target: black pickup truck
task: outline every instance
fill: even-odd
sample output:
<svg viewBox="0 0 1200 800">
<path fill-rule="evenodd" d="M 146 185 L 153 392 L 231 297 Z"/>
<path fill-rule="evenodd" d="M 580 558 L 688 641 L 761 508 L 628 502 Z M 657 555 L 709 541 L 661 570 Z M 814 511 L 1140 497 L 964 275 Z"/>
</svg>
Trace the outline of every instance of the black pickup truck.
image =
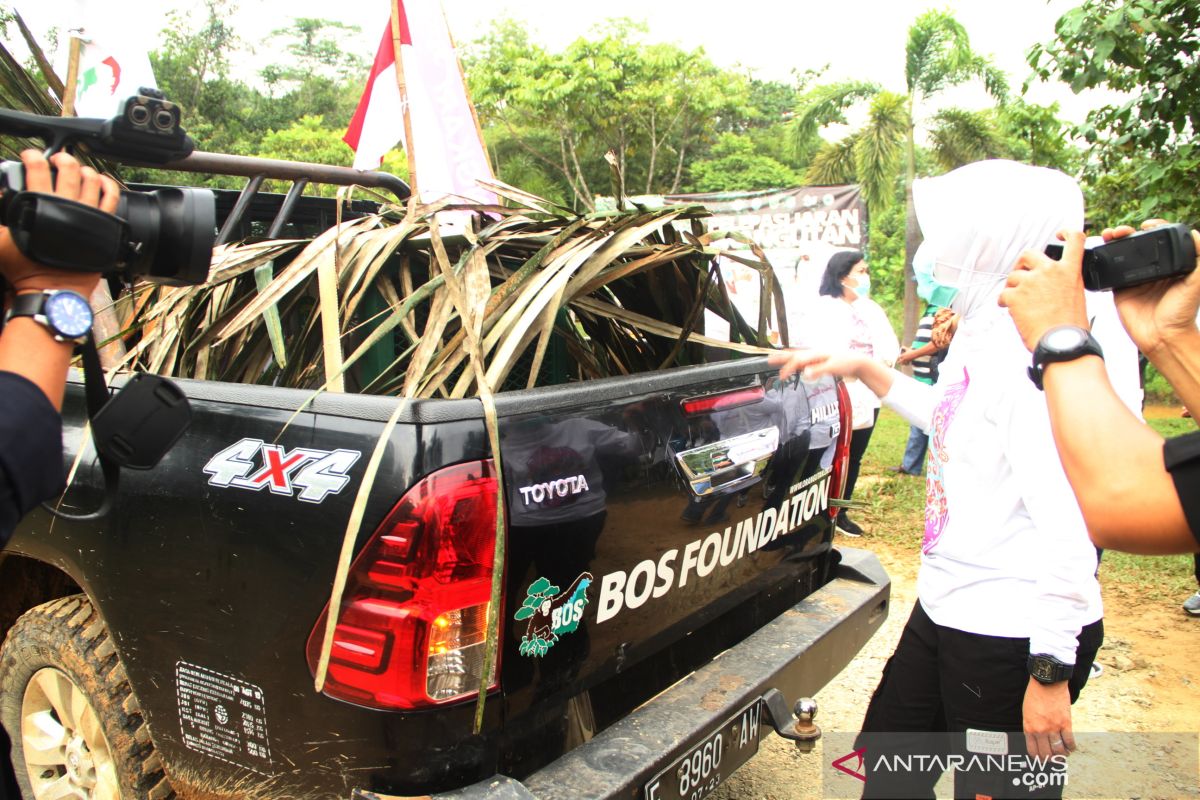
<svg viewBox="0 0 1200 800">
<path fill-rule="evenodd" d="M 849 662 L 887 616 L 890 582 L 874 555 L 833 546 L 835 513 L 848 451 L 848 405 L 840 383 L 784 381 L 760 357 L 498 395 L 500 453 L 490 452 L 481 402 L 324 394 L 291 419 L 310 393 L 280 388 L 179 380 L 194 409 L 192 427 L 154 471 L 125 474 L 115 511 L 98 522 L 67 522 L 38 511 L 23 522 L 0 561 L 0 720 L 13 741 L 11 767 L 26 798 L 203 798 L 422 796 L 445 798 L 703 798 L 757 750 L 761 730 L 795 736 L 791 702 L 818 690 Z M 320 694 L 313 687 L 343 535 L 369 457 L 398 403 L 404 403 L 370 494 L 333 635 L 327 678 Z M 480 733 L 473 732 L 493 563 L 497 457 L 502 461 L 508 519 L 500 646 Z M 73 463 L 86 438 L 82 385 L 74 383 L 64 409 L 66 463 Z M 96 497 L 102 484 L 99 466 L 85 453 L 70 491 Z"/>
</svg>

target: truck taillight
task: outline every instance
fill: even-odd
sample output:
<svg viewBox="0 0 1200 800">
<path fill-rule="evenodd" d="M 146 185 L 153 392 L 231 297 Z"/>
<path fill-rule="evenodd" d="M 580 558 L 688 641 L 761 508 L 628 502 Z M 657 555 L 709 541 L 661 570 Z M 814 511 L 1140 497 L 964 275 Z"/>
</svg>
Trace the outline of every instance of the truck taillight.
<svg viewBox="0 0 1200 800">
<path fill-rule="evenodd" d="M 492 461 L 477 461 L 449 467 L 427 476 L 408 491 L 375 532 L 350 569 L 334 634 L 324 692 L 329 696 L 360 705 L 383 709 L 419 709 L 463 700 L 477 695 L 482 673 L 494 560 L 497 488 Z M 307 642 L 307 661 L 314 675 L 324 639 L 329 607 L 324 609 Z M 496 689 L 497 665 L 493 665 L 489 685 Z"/>
<path fill-rule="evenodd" d="M 747 388 L 687 399 L 680 404 L 686 416 L 693 416 L 732 409 L 762 401 L 765 396 L 765 389 L 761 386 L 752 386 Z"/>
<path fill-rule="evenodd" d="M 838 400 L 840 427 L 837 439 L 833 464 L 831 490 L 834 497 L 843 498 L 845 487 L 848 477 L 853 418 L 850 398 L 845 383 L 838 379 L 836 386 Z M 829 510 L 830 517 L 835 519 L 841 509 L 831 504 Z"/>
</svg>

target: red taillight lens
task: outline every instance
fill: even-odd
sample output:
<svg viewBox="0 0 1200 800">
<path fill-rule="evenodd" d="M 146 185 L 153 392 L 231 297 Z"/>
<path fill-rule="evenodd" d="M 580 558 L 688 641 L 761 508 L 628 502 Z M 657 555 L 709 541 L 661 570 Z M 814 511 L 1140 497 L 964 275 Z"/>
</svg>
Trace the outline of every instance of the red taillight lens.
<svg viewBox="0 0 1200 800">
<path fill-rule="evenodd" d="M 726 410 L 758 402 L 764 398 L 765 390 L 761 385 L 703 397 L 687 399 L 682 402 L 682 407 L 685 415 L 692 416 L 715 411 Z"/>
<path fill-rule="evenodd" d="M 838 380 L 836 386 L 838 400 L 840 427 L 837 439 L 832 471 L 831 496 L 843 498 L 846 483 L 848 479 L 850 448 L 853 420 L 851 404 L 847 388 L 843 381 Z M 835 519 L 841 509 L 831 504 L 829 510 L 830 517 Z"/>
<path fill-rule="evenodd" d="M 462 700 L 477 695 L 482 671 L 487 615 L 494 563 L 497 486 L 491 461 L 479 461 L 448 467 L 425 478 L 409 490 L 375 532 L 350 569 L 334 635 L 324 693 L 363 706 L 385 709 L 418 709 Z M 314 675 L 325 635 L 328 607 L 316 623 L 307 645 L 307 660 Z M 493 665 L 490 686 L 496 689 L 497 666 Z"/>
</svg>

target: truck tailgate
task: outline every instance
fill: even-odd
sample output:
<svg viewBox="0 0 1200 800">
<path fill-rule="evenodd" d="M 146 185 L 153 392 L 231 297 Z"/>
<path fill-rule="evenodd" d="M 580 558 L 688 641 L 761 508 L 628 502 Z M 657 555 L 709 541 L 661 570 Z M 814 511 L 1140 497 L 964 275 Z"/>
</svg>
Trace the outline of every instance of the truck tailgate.
<svg viewBox="0 0 1200 800">
<path fill-rule="evenodd" d="M 837 493 L 833 464 L 839 429 L 835 384 L 780 381 L 763 360 L 701 368 L 664 373 L 638 393 L 629 393 L 630 379 L 620 382 L 620 393 L 605 392 L 604 381 L 558 391 L 556 398 L 542 391 L 531 405 L 509 395 L 501 408 L 501 449 L 509 517 L 502 683 L 508 714 L 517 715 L 592 688 L 649 660 L 658 662 L 634 691 L 608 692 L 604 705 L 593 710 L 600 727 L 740 639 L 828 581 L 833 527 L 828 510 Z M 715 625 L 732 613 L 741 623 Z M 688 636 L 704 638 L 675 646 Z"/>
</svg>

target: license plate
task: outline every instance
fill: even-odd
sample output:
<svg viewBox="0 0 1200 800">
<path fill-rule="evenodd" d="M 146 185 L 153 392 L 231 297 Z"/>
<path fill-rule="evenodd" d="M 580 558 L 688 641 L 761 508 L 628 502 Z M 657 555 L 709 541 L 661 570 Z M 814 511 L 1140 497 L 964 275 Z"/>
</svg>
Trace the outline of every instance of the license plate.
<svg viewBox="0 0 1200 800">
<path fill-rule="evenodd" d="M 645 785 L 643 794 L 644 800 L 703 800 L 711 795 L 721 783 L 757 752 L 759 741 L 759 726 L 762 708 L 760 700 L 756 700 L 729 719 L 714 731 L 707 734 L 681 757 Z"/>
</svg>

